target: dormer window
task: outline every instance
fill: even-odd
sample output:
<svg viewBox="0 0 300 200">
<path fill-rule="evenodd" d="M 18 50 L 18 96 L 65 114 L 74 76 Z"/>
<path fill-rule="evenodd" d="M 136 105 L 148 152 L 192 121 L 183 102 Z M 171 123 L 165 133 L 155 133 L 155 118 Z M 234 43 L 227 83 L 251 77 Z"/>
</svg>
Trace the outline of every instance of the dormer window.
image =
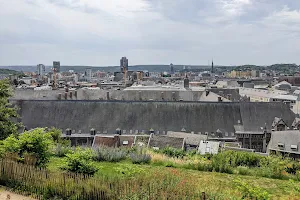
<svg viewBox="0 0 300 200">
<path fill-rule="evenodd" d="M 281 149 L 284 149 L 284 145 L 285 147 L 284 143 L 278 143 L 278 147 Z"/>
<path fill-rule="evenodd" d="M 291 145 L 291 150 L 293 151 L 297 151 L 298 149 L 298 145 Z"/>
</svg>

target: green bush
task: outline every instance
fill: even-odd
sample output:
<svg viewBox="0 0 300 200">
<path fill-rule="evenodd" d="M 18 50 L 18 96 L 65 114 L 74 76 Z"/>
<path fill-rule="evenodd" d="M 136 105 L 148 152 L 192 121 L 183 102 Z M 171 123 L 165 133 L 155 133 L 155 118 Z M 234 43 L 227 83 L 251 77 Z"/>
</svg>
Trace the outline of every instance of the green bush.
<svg viewBox="0 0 300 200">
<path fill-rule="evenodd" d="M 83 174 L 94 175 L 98 170 L 98 169 L 94 164 L 92 161 L 93 155 L 93 151 L 90 149 L 86 149 L 78 148 L 74 153 L 70 153 L 66 154 L 66 157 L 65 162 L 61 168 L 61 169 L 66 170 L 70 172 L 82 173 Z"/>
<path fill-rule="evenodd" d="M 234 182 L 237 188 L 242 194 L 243 195 L 242 199 L 247 199 L 264 200 L 269 200 L 271 197 L 271 195 L 266 191 L 258 187 L 252 186 L 240 180 L 234 180 Z"/>
<path fill-rule="evenodd" d="M 224 155 L 220 153 L 213 156 L 211 162 L 211 166 L 213 170 L 214 171 L 224 173 L 228 173 L 232 174 L 233 172 L 233 170 L 230 164 L 230 157 L 228 156 L 224 156 Z"/>
<path fill-rule="evenodd" d="M 127 156 L 127 152 L 122 149 L 118 148 L 114 148 L 106 147 L 103 146 L 96 149 L 94 153 L 93 158 L 96 161 L 101 161 L 114 162 L 118 162 L 122 160 L 125 160 Z"/>
<path fill-rule="evenodd" d="M 54 155 L 58 157 L 63 157 L 67 155 L 65 154 L 71 153 L 73 152 L 72 148 L 69 146 L 62 145 L 61 143 L 58 143 L 55 148 L 54 151 Z"/>
<path fill-rule="evenodd" d="M 36 157 L 37 159 L 36 165 L 42 167 L 40 166 L 45 166 L 46 164 L 49 160 L 51 156 L 51 148 L 53 144 L 52 138 L 50 134 L 46 132 L 45 132 L 43 128 L 38 128 L 31 131 L 29 131 L 25 132 L 19 136 L 19 145 L 20 152 L 19 150 L 19 155 L 24 156 L 24 153 L 28 153 Z"/>
<path fill-rule="evenodd" d="M 151 162 L 151 156 L 149 154 L 141 153 L 131 153 L 130 156 L 130 158 L 133 164 L 147 164 Z"/>
<path fill-rule="evenodd" d="M 53 145 L 52 136 L 48 133 L 42 128 L 38 128 L 31 131 L 29 131 L 25 132 L 17 137 L 13 135 L 10 136 L 3 141 L 2 142 L 0 146 L 0 151 L 2 154 L 7 153 L 16 153 L 19 157 L 19 161 L 24 161 L 26 155 L 30 155 L 30 156 L 35 158 L 36 160 L 35 165 L 40 167 L 44 167 L 49 160 L 51 156 L 51 149 Z"/>
<path fill-rule="evenodd" d="M 183 158 L 186 154 L 186 152 L 184 150 L 180 149 L 178 149 L 170 147 L 166 147 L 162 149 L 161 152 L 162 153 L 170 157 L 179 158 Z"/>
<path fill-rule="evenodd" d="M 245 166 L 238 166 L 237 168 L 238 174 L 245 175 L 250 175 L 251 173 L 249 169 L 249 167 Z"/>
<path fill-rule="evenodd" d="M 20 146 L 19 141 L 14 135 L 10 135 L 10 136 L 5 139 L 6 140 L 1 141 L 0 149 L 0 153 L 2 157 L 5 153 L 18 153 L 20 150 Z"/>
<path fill-rule="evenodd" d="M 220 153 L 219 152 L 218 156 L 226 157 L 227 162 L 228 161 L 227 165 L 228 163 L 231 167 L 244 166 L 253 167 L 257 167 L 260 165 L 260 161 L 263 156 L 254 153 L 235 151 L 225 151 Z M 211 158 L 214 159 L 215 155 Z"/>
</svg>

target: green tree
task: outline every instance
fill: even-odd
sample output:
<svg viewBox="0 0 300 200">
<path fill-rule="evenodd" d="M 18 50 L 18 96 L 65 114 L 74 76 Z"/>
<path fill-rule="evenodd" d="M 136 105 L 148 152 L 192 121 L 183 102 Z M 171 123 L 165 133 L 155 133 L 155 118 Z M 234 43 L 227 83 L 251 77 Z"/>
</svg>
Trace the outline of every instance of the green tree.
<svg viewBox="0 0 300 200">
<path fill-rule="evenodd" d="M 34 157 L 36 160 L 35 165 L 41 167 L 45 166 L 49 160 L 51 156 L 53 147 L 53 142 L 52 138 L 51 133 L 47 132 L 42 128 L 38 128 L 33 130 L 25 132 L 17 137 L 18 136 L 12 135 L 11 135 L 7 138 L 5 140 L 1 141 L 0 148 L 0 152 L 3 156 L 6 153 L 16 153 L 18 156 L 20 161 L 22 161 L 26 155 L 30 155 Z"/>
<path fill-rule="evenodd" d="M 38 128 L 31 131 L 24 132 L 24 133 L 19 136 L 19 142 L 20 148 L 19 146 L 20 151 L 19 154 L 22 158 L 26 153 L 33 155 L 37 160 L 37 161 L 36 165 L 41 167 L 46 165 L 46 164 L 49 160 L 51 156 L 51 151 L 53 146 L 53 142 L 52 137 L 50 133 L 45 131 L 43 128 Z"/>
<path fill-rule="evenodd" d="M 17 109 L 10 104 L 8 100 L 12 95 L 12 91 L 8 81 L 9 80 L 5 79 L 4 80 L 0 80 L 0 140 L 7 138 L 10 134 L 16 134 L 18 129 L 18 124 L 13 121 L 12 119 L 18 117 L 17 113 Z"/>
</svg>

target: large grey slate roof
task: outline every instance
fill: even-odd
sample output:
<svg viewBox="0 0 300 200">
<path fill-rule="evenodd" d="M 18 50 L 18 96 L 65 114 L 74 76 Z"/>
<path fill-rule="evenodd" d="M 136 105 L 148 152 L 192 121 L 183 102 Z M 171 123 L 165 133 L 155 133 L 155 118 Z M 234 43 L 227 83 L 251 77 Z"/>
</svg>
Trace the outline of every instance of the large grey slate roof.
<svg viewBox="0 0 300 200">
<path fill-rule="evenodd" d="M 214 132 L 218 129 L 224 130 L 228 132 L 234 132 L 234 125 L 237 125 L 238 119 L 247 131 L 255 131 L 266 124 L 270 127 L 275 117 L 280 117 L 290 126 L 295 118 L 295 114 L 290 109 L 287 105 L 280 103 L 255 103 L 245 102 L 241 103 L 237 102 L 220 103 L 214 102 L 177 102 L 129 101 L 47 101 L 29 100 L 27 101 L 16 101 L 12 102 L 20 107 L 20 114 L 22 123 L 29 129 L 39 127 L 56 127 L 64 130 L 70 128 L 73 130 L 81 130 L 87 133 L 92 128 L 103 133 L 104 130 L 112 134 L 118 127 L 127 132 L 130 130 L 150 130 L 151 127 L 156 131 L 169 131 L 171 130 L 180 132 L 183 127 L 191 131 L 198 132 Z"/>
<path fill-rule="evenodd" d="M 261 131 L 261 127 L 265 127 L 265 123 L 267 125 L 267 129 L 270 130 L 272 129 L 272 124 L 275 117 L 282 118 L 286 124 L 287 124 L 290 128 L 295 118 L 295 115 L 286 104 L 280 103 L 256 103 L 252 102 L 254 103 L 241 103 L 240 106 L 240 110 L 242 121 L 243 126 L 245 131 Z"/>
</svg>

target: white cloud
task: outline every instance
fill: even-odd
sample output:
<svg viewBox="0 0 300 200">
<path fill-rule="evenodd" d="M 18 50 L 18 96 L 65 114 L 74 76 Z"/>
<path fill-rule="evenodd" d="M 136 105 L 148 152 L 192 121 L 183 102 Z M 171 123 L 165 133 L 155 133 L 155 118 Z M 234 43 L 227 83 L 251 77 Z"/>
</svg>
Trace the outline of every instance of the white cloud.
<svg viewBox="0 0 300 200">
<path fill-rule="evenodd" d="M 128 56 L 131 64 L 171 63 L 192 64 L 206 64 L 208 59 L 215 58 L 217 64 L 243 64 L 248 63 L 263 64 L 287 61 L 300 62 L 300 58 L 296 55 L 299 50 L 300 5 L 295 7 L 286 3 L 278 2 L 274 7 L 271 0 L 260 1 L 256 0 L 116 0 L 0 0 L 0 65 L 9 64 L 30 64 L 41 63 L 50 64 L 52 60 L 59 59 L 66 64 L 107 65 L 117 65 L 120 56 Z"/>
<path fill-rule="evenodd" d="M 220 3 L 223 10 L 226 14 L 230 16 L 234 16 L 241 15 L 244 11 L 244 9 L 248 6 L 252 4 L 252 0 L 219 0 Z"/>
</svg>

